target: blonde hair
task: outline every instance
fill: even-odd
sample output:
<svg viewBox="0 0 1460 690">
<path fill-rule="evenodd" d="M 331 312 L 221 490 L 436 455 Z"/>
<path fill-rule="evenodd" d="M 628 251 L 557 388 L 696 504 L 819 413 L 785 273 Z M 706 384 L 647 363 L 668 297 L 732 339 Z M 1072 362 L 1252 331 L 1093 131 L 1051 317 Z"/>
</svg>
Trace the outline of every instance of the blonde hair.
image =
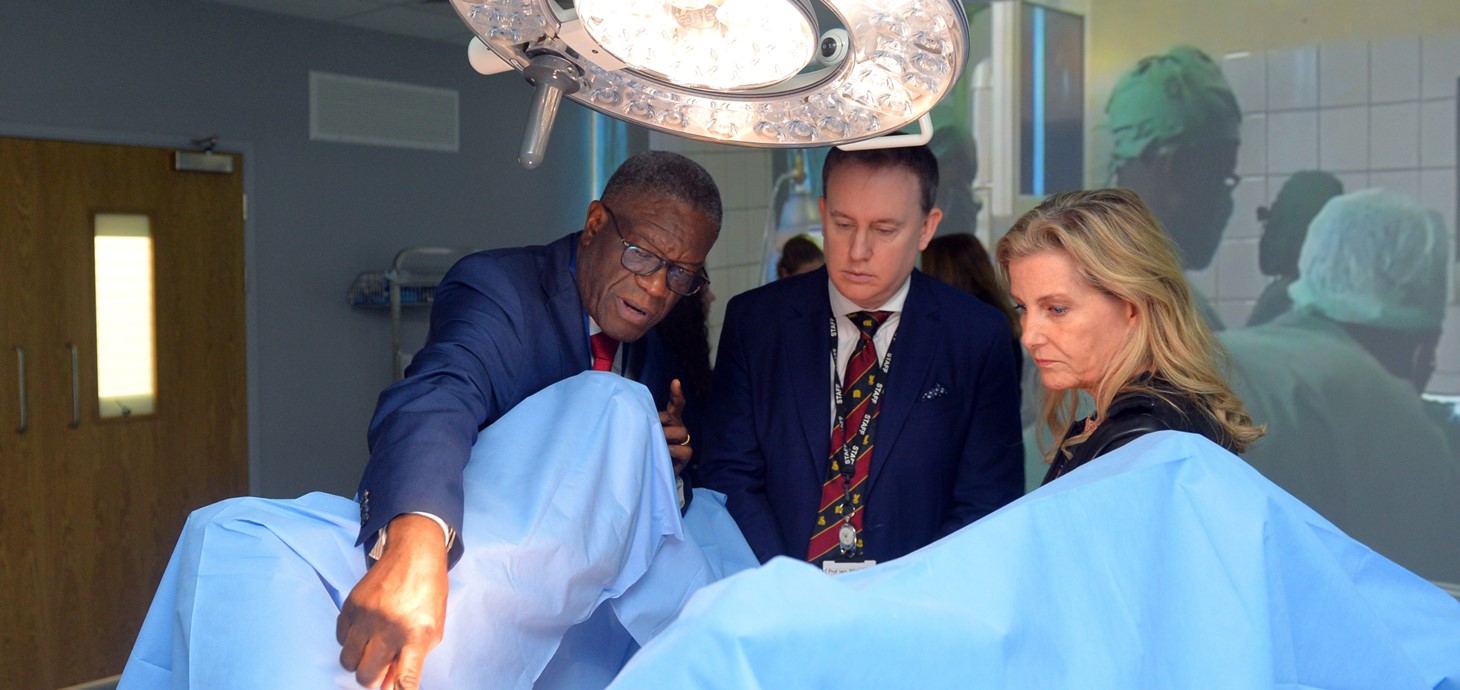
<svg viewBox="0 0 1460 690">
<path fill-rule="evenodd" d="M 1002 285 L 1008 290 L 1008 268 L 1012 262 L 1050 251 L 1064 252 L 1078 266 L 1081 277 L 1095 288 L 1133 306 L 1137 314 L 1131 337 L 1122 345 L 1093 393 L 1096 420 L 1103 420 L 1112 401 L 1121 393 L 1142 392 L 1174 405 L 1169 392 L 1154 386 L 1146 371 L 1163 380 L 1209 414 L 1231 442 L 1232 449 L 1239 453 L 1263 434 L 1263 428 L 1254 426 L 1242 403 L 1218 372 L 1226 354 L 1197 310 L 1174 244 L 1136 193 L 1121 188 L 1058 193 L 1021 217 L 998 243 L 995 252 Z M 1045 391 L 1041 417 L 1054 439 L 1064 439 L 1074 422 L 1079 393 L 1073 389 L 1057 392 Z M 1090 437 L 1091 428 L 1044 451 L 1047 460 Z"/>
</svg>

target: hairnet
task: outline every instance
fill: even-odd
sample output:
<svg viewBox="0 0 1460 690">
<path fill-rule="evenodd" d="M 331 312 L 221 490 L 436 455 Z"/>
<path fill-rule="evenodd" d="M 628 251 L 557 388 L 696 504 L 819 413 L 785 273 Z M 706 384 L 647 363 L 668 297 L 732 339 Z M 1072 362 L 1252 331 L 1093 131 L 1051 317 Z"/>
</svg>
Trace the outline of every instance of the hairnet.
<svg viewBox="0 0 1460 690">
<path fill-rule="evenodd" d="M 1340 322 L 1403 330 L 1428 330 L 1438 328 L 1444 315 L 1450 249 L 1440 216 L 1388 191 L 1372 189 L 1332 198 L 1313 220 L 1299 257 L 1300 278 L 1288 288 L 1296 309 L 1315 312 Z"/>
<path fill-rule="evenodd" d="M 1113 140 L 1113 164 L 1138 157 L 1152 143 L 1167 143 L 1186 135 L 1202 140 L 1239 141 L 1241 114 L 1236 99 L 1218 65 L 1202 51 L 1190 46 L 1178 46 L 1165 53 L 1144 58 L 1117 82 L 1107 106 L 1105 128 L 1111 132 Z"/>
</svg>

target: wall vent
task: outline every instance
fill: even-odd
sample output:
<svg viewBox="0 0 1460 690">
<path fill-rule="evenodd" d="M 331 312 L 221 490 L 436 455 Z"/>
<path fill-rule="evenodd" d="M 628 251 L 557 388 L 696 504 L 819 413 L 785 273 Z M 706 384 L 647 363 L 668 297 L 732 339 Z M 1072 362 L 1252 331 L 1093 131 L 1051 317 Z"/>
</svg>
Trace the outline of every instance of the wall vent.
<svg viewBox="0 0 1460 690">
<path fill-rule="evenodd" d="M 437 151 L 457 152 L 459 148 L 459 95 L 456 90 L 427 87 L 404 83 L 369 79 L 310 70 L 310 139 Z"/>
</svg>

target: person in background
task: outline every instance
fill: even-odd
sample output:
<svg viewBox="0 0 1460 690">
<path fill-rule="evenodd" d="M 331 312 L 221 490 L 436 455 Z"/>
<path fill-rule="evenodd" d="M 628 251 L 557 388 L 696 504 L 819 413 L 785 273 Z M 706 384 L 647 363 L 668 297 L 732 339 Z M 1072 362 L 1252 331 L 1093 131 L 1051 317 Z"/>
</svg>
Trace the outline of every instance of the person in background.
<svg viewBox="0 0 1460 690">
<path fill-rule="evenodd" d="M 1259 244 L 1259 266 L 1263 274 L 1274 278 L 1261 293 L 1247 323 L 1248 327 L 1261 325 L 1288 311 L 1293 303 L 1286 289 L 1299 278 L 1298 259 L 1309 224 L 1328 200 L 1343 193 L 1342 183 L 1330 173 L 1319 171 L 1301 171 L 1294 174 L 1284 183 L 1271 207 L 1259 207 L 1258 220 L 1264 225 Z"/>
<path fill-rule="evenodd" d="M 1232 193 L 1240 179 L 1235 173 L 1240 136 L 1241 113 L 1236 98 L 1217 64 L 1205 53 L 1191 46 L 1181 46 L 1141 60 L 1117 82 L 1107 105 L 1104 126 L 1112 138 L 1111 168 L 1116 186 L 1135 191 L 1174 240 L 1185 271 L 1199 271 L 1211 266 L 1234 206 Z M 1199 309 L 1215 331 L 1223 328 L 1221 320 L 1203 294 L 1194 293 Z"/>
<path fill-rule="evenodd" d="M 1300 277 L 1288 288 L 1293 310 L 1263 325 L 1222 334 L 1232 362 L 1233 382 L 1257 422 L 1268 424 L 1268 434 L 1245 457 L 1258 470 L 1358 540 L 1428 579 L 1460 583 L 1460 510 L 1460 470 L 1439 428 L 1426 416 L 1419 397 L 1435 367 L 1435 349 L 1445 311 L 1449 242 L 1439 217 L 1388 191 L 1366 190 L 1331 198 L 1310 224 L 1298 261 Z"/>
<path fill-rule="evenodd" d="M 716 298 L 708 286 L 693 298 L 679 300 L 655 330 L 663 346 L 676 378 L 681 381 L 685 398 L 682 419 L 690 438 L 699 435 L 702 439 L 705 408 L 709 400 L 713 373 L 707 320 L 710 306 Z M 680 474 L 691 486 L 698 485 L 696 479 L 698 463 L 693 457 Z"/>
<path fill-rule="evenodd" d="M 803 235 L 798 235 L 787 240 L 781 249 L 781 255 L 776 267 L 777 278 L 782 279 L 816 270 L 824 264 L 824 257 L 822 249 L 811 239 Z"/>
<path fill-rule="evenodd" d="M 589 203 L 583 229 L 546 246 L 480 252 L 460 260 L 437 289 L 427 345 L 415 357 L 404 379 L 382 392 L 369 432 L 371 457 L 359 487 L 360 541 L 374 564 L 345 600 L 337 623 L 342 665 L 364 685 L 375 687 L 388 677 L 412 686 L 428 651 L 440 641 L 445 613 L 449 565 L 462 554 L 463 470 L 479 431 L 543 388 L 589 369 L 612 370 L 649 385 L 662 409 L 661 420 L 677 469 L 692 457 L 691 439 L 680 418 L 682 395 L 664 376 L 661 345 L 647 335 L 683 295 L 692 297 L 708 283 L 702 267 L 721 226 L 722 207 L 718 188 L 703 167 L 676 153 L 652 151 L 631 156 L 610 178 L 600 199 Z"/>
<path fill-rule="evenodd" d="M 822 220 L 827 264 L 816 271 L 776 281 L 730 300 L 718 349 L 712 398 L 700 469 L 705 486 L 726 494 L 727 507 L 761 561 L 783 555 L 805 560 L 836 574 L 907 554 L 994 511 L 1020 495 L 1023 483 L 1017 383 L 1008 321 L 995 309 L 914 269 L 919 251 L 927 247 L 942 216 L 933 205 L 939 180 L 936 160 L 925 146 L 850 152 L 832 148 L 823 166 Z"/>
<path fill-rule="evenodd" d="M 996 247 L 997 260 L 1020 317 L 1023 343 L 1037 367 L 1046 393 L 1041 421 L 1059 442 L 1045 453 L 1050 466 L 1043 483 L 1050 482 L 1150 432 L 1172 430 L 1199 434 L 1237 454 L 1262 435 L 1220 373 L 1221 348 L 1197 310 L 1172 241 L 1137 195 L 1128 190 L 1108 189 L 1056 194 L 1018 220 Z M 1075 420 L 1078 391 L 1094 400 L 1094 411 L 1083 419 Z"/>
<path fill-rule="evenodd" d="M 935 236 L 921 254 L 921 269 L 930 276 L 973 295 L 981 301 L 1000 310 L 1008 320 L 1014 335 L 1013 343 L 1016 365 L 1022 376 L 1023 366 L 1023 350 L 1019 342 L 1018 318 L 1004 288 L 1000 286 L 987 251 L 975 235 L 967 232 Z"/>
<path fill-rule="evenodd" d="M 974 193 L 974 185 L 979 169 L 976 143 L 966 127 L 949 125 L 936 129 L 928 144 L 938 161 L 940 174 L 940 182 L 935 206 L 943 211 L 944 216 L 939 225 L 938 235 L 976 232 L 978 228 L 978 217 L 982 207 Z"/>
</svg>

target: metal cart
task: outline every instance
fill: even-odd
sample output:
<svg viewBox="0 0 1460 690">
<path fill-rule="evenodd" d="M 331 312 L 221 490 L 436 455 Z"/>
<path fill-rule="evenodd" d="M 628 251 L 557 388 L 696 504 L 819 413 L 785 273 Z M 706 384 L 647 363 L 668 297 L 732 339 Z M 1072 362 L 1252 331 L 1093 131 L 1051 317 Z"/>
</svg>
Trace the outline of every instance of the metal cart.
<svg viewBox="0 0 1460 690">
<path fill-rule="evenodd" d="M 437 247 L 406 247 L 397 253 L 389 270 L 381 272 L 365 272 L 358 275 L 348 292 L 349 303 L 360 308 L 389 308 L 391 328 L 391 360 L 392 382 L 403 378 L 405 369 L 414 353 L 403 353 L 401 347 L 401 316 L 405 308 L 428 307 L 434 302 L 435 291 L 448 269 L 459 259 L 478 250 L 465 248 Z"/>
</svg>

